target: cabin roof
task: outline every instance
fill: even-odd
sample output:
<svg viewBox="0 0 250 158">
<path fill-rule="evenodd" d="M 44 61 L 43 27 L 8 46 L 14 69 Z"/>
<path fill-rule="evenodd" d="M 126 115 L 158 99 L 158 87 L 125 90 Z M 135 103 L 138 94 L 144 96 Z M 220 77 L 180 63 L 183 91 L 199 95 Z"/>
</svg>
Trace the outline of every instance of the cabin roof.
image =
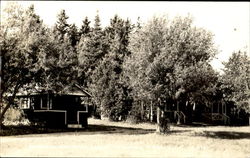
<svg viewBox="0 0 250 158">
<path fill-rule="evenodd" d="M 65 95 L 78 96 L 82 96 L 91 97 L 91 94 L 85 90 L 80 86 L 79 85 L 75 85 L 73 86 L 68 86 L 66 87 L 62 90 L 60 92 L 54 93 L 51 91 L 31 91 L 33 92 L 22 91 L 16 94 L 18 95 L 15 95 L 19 97 L 30 96 L 35 96 L 45 94 L 51 93 L 49 94 Z"/>
</svg>

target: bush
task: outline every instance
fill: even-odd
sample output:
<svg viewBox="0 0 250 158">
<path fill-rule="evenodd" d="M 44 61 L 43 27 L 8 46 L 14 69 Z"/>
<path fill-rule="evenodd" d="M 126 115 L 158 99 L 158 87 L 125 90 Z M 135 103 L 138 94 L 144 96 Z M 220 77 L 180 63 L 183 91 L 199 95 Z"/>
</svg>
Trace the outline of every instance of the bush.
<svg viewBox="0 0 250 158">
<path fill-rule="evenodd" d="M 132 115 L 128 115 L 130 116 L 127 116 L 126 122 L 128 123 L 135 124 L 139 123 L 140 121 L 140 117 Z"/>
<path fill-rule="evenodd" d="M 22 110 L 16 108 L 10 107 L 12 108 L 9 108 L 5 114 L 4 120 L 3 123 L 5 125 L 25 125 L 29 124 L 29 121 L 26 119 L 24 114 Z"/>
<path fill-rule="evenodd" d="M 158 132 L 160 133 L 164 133 L 164 134 L 168 132 L 170 129 L 170 125 L 169 124 L 170 120 L 169 119 L 165 117 L 161 117 L 160 119 L 159 130 Z"/>
<path fill-rule="evenodd" d="M 133 123 L 139 123 L 141 120 L 142 122 L 141 117 L 141 110 L 139 105 L 135 103 L 133 103 L 133 105 L 128 113 L 128 115 L 126 121 L 126 122 Z"/>
</svg>

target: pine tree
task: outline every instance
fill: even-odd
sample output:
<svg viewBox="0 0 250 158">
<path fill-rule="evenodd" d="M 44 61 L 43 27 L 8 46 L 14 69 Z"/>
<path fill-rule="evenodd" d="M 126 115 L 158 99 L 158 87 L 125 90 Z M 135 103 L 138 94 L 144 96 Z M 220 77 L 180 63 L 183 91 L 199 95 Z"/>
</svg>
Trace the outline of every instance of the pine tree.
<svg viewBox="0 0 250 158">
<path fill-rule="evenodd" d="M 101 112 L 103 116 L 113 120 L 125 119 L 129 111 L 128 100 L 127 88 L 124 83 L 123 72 L 122 66 L 125 56 L 129 54 L 127 47 L 128 43 L 129 34 L 131 30 L 131 26 L 129 20 L 125 21 L 120 18 L 116 15 L 112 20 L 111 18 L 111 24 L 105 30 L 105 36 L 107 40 L 108 44 L 108 52 L 105 56 L 102 61 L 97 67 L 94 72 L 93 76 L 92 93 L 96 95 L 96 100 L 100 103 Z"/>
<path fill-rule="evenodd" d="M 100 21 L 100 17 L 98 12 L 98 10 L 94 20 L 95 21 L 93 30 L 97 32 L 102 30 Z"/>
<path fill-rule="evenodd" d="M 85 17 L 85 18 L 82 25 L 80 29 L 80 34 L 79 32 L 81 38 L 81 36 L 86 36 L 91 32 L 90 23 L 91 23 L 88 19 L 88 17 Z"/>
<path fill-rule="evenodd" d="M 76 25 L 75 24 L 71 24 L 73 25 L 70 25 L 67 33 L 68 33 L 69 38 L 71 45 L 71 46 L 75 48 L 78 43 L 80 39 L 80 32 L 79 34 L 78 29 Z"/>
<path fill-rule="evenodd" d="M 103 32 L 100 26 L 100 20 L 99 15 L 96 15 L 95 20 L 94 28 L 92 29 L 93 31 L 89 33 L 89 36 L 82 36 L 78 46 L 77 48 L 79 64 L 80 70 L 79 75 L 82 79 L 85 78 L 85 85 L 91 83 L 91 76 L 96 67 L 102 59 L 104 56 L 106 52 L 105 39 L 103 35 Z"/>
<path fill-rule="evenodd" d="M 54 27 L 50 33 L 46 50 L 41 56 L 41 62 L 44 68 L 43 75 L 44 80 L 41 86 L 45 88 L 46 91 L 51 90 L 56 92 L 60 92 L 66 87 L 72 84 L 76 83 L 77 75 L 78 62 L 76 49 L 74 47 L 77 43 L 77 29 L 74 24 L 70 26 L 67 22 L 68 17 L 63 9 L 58 15 L 58 19 Z"/>
<path fill-rule="evenodd" d="M 66 14 L 65 10 L 60 10 L 62 11 L 58 14 L 57 19 L 58 19 L 54 27 L 54 32 L 55 36 L 59 36 L 57 38 L 62 41 L 64 40 L 64 36 L 68 31 L 70 25 L 67 23 L 67 19 L 69 18 Z"/>
</svg>

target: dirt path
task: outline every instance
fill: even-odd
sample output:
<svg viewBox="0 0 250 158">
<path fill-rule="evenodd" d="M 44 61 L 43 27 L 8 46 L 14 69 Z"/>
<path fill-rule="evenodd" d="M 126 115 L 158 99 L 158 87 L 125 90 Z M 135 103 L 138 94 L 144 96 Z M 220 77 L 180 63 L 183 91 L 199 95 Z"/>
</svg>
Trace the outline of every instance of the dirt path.
<svg viewBox="0 0 250 158">
<path fill-rule="evenodd" d="M 111 123 L 103 121 L 90 120 L 90 128 L 85 131 L 44 134 L 38 134 L 15 136 L 1 137 L 0 144 L 1 145 L 0 149 L 1 156 L 20 156 L 24 157 L 29 156 L 35 157 L 40 156 L 54 157 L 52 156 L 72 157 L 76 156 L 87 157 L 168 157 L 250 157 L 250 127 L 202 127 L 198 128 L 190 127 L 172 127 L 172 132 L 167 135 L 159 135 L 154 133 L 154 125 L 144 124 L 136 125 L 132 125 L 124 123 Z"/>
</svg>

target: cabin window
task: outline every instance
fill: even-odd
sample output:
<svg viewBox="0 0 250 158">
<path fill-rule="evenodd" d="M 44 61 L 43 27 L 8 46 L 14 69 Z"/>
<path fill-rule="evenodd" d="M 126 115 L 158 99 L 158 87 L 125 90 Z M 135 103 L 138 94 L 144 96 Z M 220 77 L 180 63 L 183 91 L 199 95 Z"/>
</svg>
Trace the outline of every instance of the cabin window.
<svg viewBox="0 0 250 158">
<path fill-rule="evenodd" d="M 41 109 L 47 109 L 49 106 L 47 101 L 47 97 L 45 96 L 41 98 L 40 101 Z"/>
<path fill-rule="evenodd" d="M 30 102 L 29 98 L 21 98 L 20 100 L 20 104 L 22 109 L 28 109 L 30 106 Z"/>
<path fill-rule="evenodd" d="M 42 109 L 47 109 L 47 99 L 43 97 L 40 99 L 41 110 Z"/>
<path fill-rule="evenodd" d="M 46 96 L 42 96 L 40 99 L 40 105 L 41 109 L 52 109 L 52 98 L 47 96 L 46 94 Z"/>
<path fill-rule="evenodd" d="M 30 108 L 34 109 L 35 103 L 35 99 L 36 98 L 32 97 L 30 99 Z"/>
</svg>

